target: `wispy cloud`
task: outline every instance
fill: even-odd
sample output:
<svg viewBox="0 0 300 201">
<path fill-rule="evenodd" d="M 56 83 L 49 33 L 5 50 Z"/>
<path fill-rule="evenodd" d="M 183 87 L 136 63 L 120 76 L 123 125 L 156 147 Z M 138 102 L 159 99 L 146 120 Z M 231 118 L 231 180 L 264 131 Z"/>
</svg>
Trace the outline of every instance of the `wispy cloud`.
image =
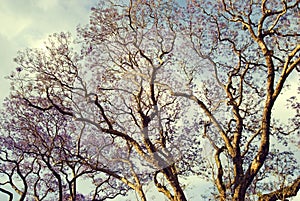
<svg viewBox="0 0 300 201">
<path fill-rule="evenodd" d="M 4 79 L 16 66 L 13 62 L 13 58 L 16 56 L 17 50 L 23 49 L 27 47 L 39 47 L 49 34 L 62 31 L 69 31 L 74 33 L 77 25 L 80 24 L 84 24 L 88 23 L 90 7 L 98 2 L 95 0 L 29 0 L 24 1 L 16 0 L 0 0 L 0 81 L 0 103 L 9 94 L 9 81 Z"/>
</svg>

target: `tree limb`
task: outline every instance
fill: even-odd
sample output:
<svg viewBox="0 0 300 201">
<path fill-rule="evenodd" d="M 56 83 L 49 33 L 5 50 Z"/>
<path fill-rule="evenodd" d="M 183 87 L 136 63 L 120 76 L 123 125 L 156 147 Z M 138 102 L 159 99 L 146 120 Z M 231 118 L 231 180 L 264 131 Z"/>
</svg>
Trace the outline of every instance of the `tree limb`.
<svg viewBox="0 0 300 201">
<path fill-rule="evenodd" d="M 285 187 L 281 188 L 278 190 L 265 194 L 264 194 L 260 196 L 258 201 L 269 201 L 284 200 L 287 198 L 291 197 L 296 196 L 298 191 L 299 191 L 300 187 L 300 175 L 293 183 L 292 185 Z"/>
</svg>

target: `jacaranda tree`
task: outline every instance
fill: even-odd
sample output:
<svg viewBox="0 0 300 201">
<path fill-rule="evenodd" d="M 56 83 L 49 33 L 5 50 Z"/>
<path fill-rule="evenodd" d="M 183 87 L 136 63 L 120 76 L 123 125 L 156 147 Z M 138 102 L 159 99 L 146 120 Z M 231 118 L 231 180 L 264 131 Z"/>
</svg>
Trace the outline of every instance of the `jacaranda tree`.
<svg viewBox="0 0 300 201">
<path fill-rule="evenodd" d="M 296 195 L 300 187 L 299 164 L 297 160 L 299 141 L 295 140 L 299 134 L 299 105 L 297 92 L 291 97 L 282 97 L 290 85 L 295 85 L 300 61 L 299 0 L 225 1 L 129 0 L 125 1 L 101 1 L 91 9 L 90 24 L 78 28 L 78 35 L 74 42 L 70 34 L 64 32 L 51 35 L 42 49 L 28 49 L 19 52 L 15 60 L 18 68 L 8 77 L 12 81 L 11 94 L 5 101 L 1 115 L 0 192 L 7 194 L 11 201 L 16 192 L 21 200 L 107 200 L 134 190 L 139 200 L 152 200 L 145 187 L 153 184 L 156 190 L 172 201 L 182 201 L 189 200 L 181 179 L 194 175 L 212 181 L 212 191 L 202 196 L 202 199 L 245 201 L 243 200 L 283 200 Z M 285 107 L 289 108 L 291 116 L 287 121 L 273 115 L 275 106 L 283 111 Z"/>
</svg>

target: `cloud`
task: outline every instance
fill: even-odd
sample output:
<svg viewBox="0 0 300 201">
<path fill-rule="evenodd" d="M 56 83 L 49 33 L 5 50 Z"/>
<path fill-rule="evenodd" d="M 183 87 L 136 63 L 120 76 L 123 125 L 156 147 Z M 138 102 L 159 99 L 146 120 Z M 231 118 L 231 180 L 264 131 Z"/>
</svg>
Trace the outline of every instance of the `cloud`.
<svg viewBox="0 0 300 201">
<path fill-rule="evenodd" d="M 30 26 L 31 20 L 27 17 L 23 18 L 20 16 L 15 15 L 12 13 L 8 11 L 0 12 L 0 23 L 1 25 L 0 34 L 4 36 L 8 39 L 12 39 L 22 32 L 26 27 Z"/>
<path fill-rule="evenodd" d="M 17 50 L 21 50 L 27 47 L 40 47 L 50 34 L 55 32 L 68 31 L 75 34 L 76 26 L 79 24 L 88 24 L 90 7 L 98 2 L 95 0 L 28 0 L 24 1 L 16 0 L 0 0 L 0 62 L 0 107 L 4 97 L 8 96 L 9 88 L 9 81 L 3 78 L 16 68 L 16 64 L 13 63 L 13 58 L 17 55 Z"/>
<path fill-rule="evenodd" d="M 10 41 L 4 36 L 0 34 L 0 78 L 0 105 L 5 96 L 6 97 L 7 97 L 9 93 L 9 81 L 3 78 L 6 76 L 7 76 L 13 67 L 12 59 L 11 55 L 16 53 L 15 52 L 17 51 L 15 47 L 14 49 L 14 45 L 11 45 Z M 1 104 L 0 106 L 1 108 Z"/>
<path fill-rule="evenodd" d="M 0 33 L 5 36 L 10 40 L 14 39 L 19 41 L 22 43 L 32 41 L 32 38 L 39 38 L 44 37 L 51 33 L 67 30 L 70 31 L 75 31 L 76 27 L 79 23 L 88 24 L 89 8 L 94 1 L 86 1 L 74 0 L 70 1 L 64 0 L 60 1 L 54 0 L 45 0 L 41 1 L 37 0 L 22 1 L 10 0 L 1 0 L 5 2 L 3 7 L 0 9 L 1 17 L 0 21 L 2 26 Z M 26 45 L 32 45 L 30 43 Z"/>
<path fill-rule="evenodd" d="M 44 10 L 48 10 L 56 7 L 58 3 L 58 0 L 45 0 L 41 1 L 39 0 L 34 1 L 36 2 L 36 5 Z"/>
</svg>

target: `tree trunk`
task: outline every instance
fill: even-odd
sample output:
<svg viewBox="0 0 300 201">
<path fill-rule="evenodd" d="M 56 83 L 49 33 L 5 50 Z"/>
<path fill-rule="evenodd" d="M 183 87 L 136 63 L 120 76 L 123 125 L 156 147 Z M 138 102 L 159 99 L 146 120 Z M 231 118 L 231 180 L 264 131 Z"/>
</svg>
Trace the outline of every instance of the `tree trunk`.
<svg viewBox="0 0 300 201">
<path fill-rule="evenodd" d="M 174 197 L 173 201 L 187 201 L 187 200 L 183 191 L 179 183 L 178 178 L 176 174 L 177 173 L 173 173 L 173 169 L 175 169 L 171 166 L 164 169 L 163 172 L 170 184 L 173 189 L 174 193 Z"/>
<path fill-rule="evenodd" d="M 243 201 L 245 200 L 246 190 L 247 189 L 244 183 L 241 183 L 235 188 L 234 193 L 232 200 L 233 201 Z"/>
</svg>

